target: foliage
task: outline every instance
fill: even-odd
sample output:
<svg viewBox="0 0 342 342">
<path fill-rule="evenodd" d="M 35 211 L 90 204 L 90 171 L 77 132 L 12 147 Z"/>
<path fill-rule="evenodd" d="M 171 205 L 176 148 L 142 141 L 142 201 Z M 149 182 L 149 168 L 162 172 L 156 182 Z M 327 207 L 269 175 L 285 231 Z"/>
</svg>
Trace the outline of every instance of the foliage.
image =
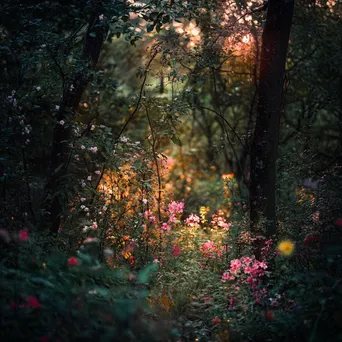
<svg viewBox="0 0 342 342">
<path fill-rule="evenodd" d="M 167 339 L 169 329 L 166 325 L 162 328 L 156 326 L 156 320 L 149 309 L 147 300 L 148 292 L 146 285 L 152 271 L 151 267 L 133 273 L 127 268 L 110 269 L 85 251 L 78 252 L 76 257 L 68 257 L 57 250 L 47 256 L 40 253 L 35 239 L 31 236 L 28 241 L 22 243 L 18 257 L 18 267 L 5 267 L 2 263 L 1 272 L 1 308 L 2 314 L 1 335 L 4 340 L 13 338 L 18 341 L 36 340 L 45 341 L 90 341 L 97 339 L 104 341 L 120 341 L 124 340 L 133 341 L 158 341 L 163 335 Z"/>
</svg>

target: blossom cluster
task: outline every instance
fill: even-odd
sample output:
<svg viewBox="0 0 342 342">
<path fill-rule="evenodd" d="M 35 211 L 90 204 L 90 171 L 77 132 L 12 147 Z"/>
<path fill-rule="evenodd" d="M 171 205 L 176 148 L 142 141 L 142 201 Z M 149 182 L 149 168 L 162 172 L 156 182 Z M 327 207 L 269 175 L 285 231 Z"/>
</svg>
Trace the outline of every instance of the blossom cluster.
<svg viewBox="0 0 342 342">
<path fill-rule="evenodd" d="M 185 221 L 185 223 L 191 227 L 193 227 L 199 225 L 200 219 L 197 215 L 193 214 L 191 214 Z"/>
<path fill-rule="evenodd" d="M 212 219 L 211 224 L 215 227 L 221 228 L 228 231 L 230 226 L 233 224 L 231 222 L 227 223 L 227 220 L 224 218 L 223 213 L 224 215 L 223 211 L 219 210 L 217 213 L 212 215 Z"/>
<path fill-rule="evenodd" d="M 208 241 L 203 244 L 200 248 L 204 257 L 208 258 L 212 258 L 221 257 L 222 255 L 222 249 L 217 246 L 213 241 L 208 240 Z"/>
<path fill-rule="evenodd" d="M 253 257 L 244 256 L 238 259 L 231 260 L 230 264 L 230 268 L 228 271 L 223 273 L 221 280 L 222 282 L 226 282 L 230 280 L 234 280 L 239 277 L 242 278 L 242 282 L 247 284 L 254 290 L 255 290 L 259 282 L 260 277 L 264 276 L 264 270 L 268 268 L 265 262 L 257 260 Z"/>
</svg>

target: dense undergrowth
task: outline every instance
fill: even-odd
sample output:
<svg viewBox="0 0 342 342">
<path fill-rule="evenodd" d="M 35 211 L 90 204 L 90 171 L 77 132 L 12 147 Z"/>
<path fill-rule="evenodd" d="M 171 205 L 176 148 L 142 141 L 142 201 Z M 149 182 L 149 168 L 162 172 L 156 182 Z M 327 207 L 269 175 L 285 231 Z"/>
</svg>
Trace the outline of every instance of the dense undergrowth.
<svg viewBox="0 0 342 342">
<path fill-rule="evenodd" d="M 130 177 L 130 189 L 137 185 L 137 196 L 124 196 L 116 201 L 108 202 L 107 196 L 112 196 L 108 181 L 123 181 L 119 173 L 130 174 L 128 169 L 122 168 L 116 173 L 108 174 L 103 187 L 90 207 L 82 196 L 78 203 L 73 203 L 80 223 L 61 228 L 57 238 L 34 233 L 24 227 L 16 234 L 1 230 L 3 242 L 1 276 L 2 340 L 35 341 L 278 341 L 322 341 L 338 341 L 341 336 L 338 328 L 341 320 L 340 301 L 341 294 L 339 254 L 324 254 L 323 246 L 326 233 L 317 212 L 306 217 L 306 225 L 302 229 L 293 231 L 283 228 L 283 234 L 278 241 L 264 239 L 261 260 L 255 260 L 252 248 L 253 237 L 249 231 L 243 206 L 233 195 L 237 185 L 233 174 L 223 176 L 221 188 L 226 210 L 216 210 L 203 206 L 196 212 L 188 213 L 184 201 L 158 202 L 148 191 L 138 192 L 138 177 Z M 311 191 L 303 190 L 297 193 L 297 210 L 303 214 L 312 212 L 317 200 Z M 120 220 L 114 214 L 119 206 L 126 209 Z M 334 226 L 339 234 L 341 222 L 337 219 Z M 106 215 L 94 216 L 98 209 L 104 211 Z M 136 197 L 136 204 L 131 203 Z"/>
</svg>

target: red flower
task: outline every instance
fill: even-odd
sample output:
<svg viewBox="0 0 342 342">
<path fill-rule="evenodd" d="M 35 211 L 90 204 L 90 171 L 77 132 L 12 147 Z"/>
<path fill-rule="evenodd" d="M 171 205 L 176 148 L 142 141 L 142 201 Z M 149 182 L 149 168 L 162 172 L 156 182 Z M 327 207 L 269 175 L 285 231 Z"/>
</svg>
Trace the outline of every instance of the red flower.
<svg viewBox="0 0 342 342">
<path fill-rule="evenodd" d="M 174 245 L 172 248 L 172 252 L 173 256 L 177 257 L 178 256 L 182 253 L 182 252 L 181 248 L 177 245 Z"/>
<path fill-rule="evenodd" d="M 25 229 L 23 229 L 19 231 L 19 235 L 18 235 L 20 240 L 23 241 L 27 241 L 29 237 L 29 235 L 27 231 L 27 229 L 23 228 Z"/>
<path fill-rule="evenodd" d="M 337 226 L 342 227 L 342 218 L 338 218 L 340 219 L 337 219 L 335 223 Z"/>
<path fill-rule="evenodd" d="M 265 314 L 265 318 L 270 321 L 273 320 L 274 316 L 274 311 L 272 310 L 266 310 Z"/>
<path fill-rule="evenodd" d="M 222 321 L 219 319 L 220 318 L 216 316 L 213 320 L 213 322 L 216 326 L 217 325 Z"/>
<path fill-rule="evenodd" d="M 67 262 L 68 262 L 69 265 L 75 266 L 79 264 L 79 262 L 77 258 L 75 257 L 70 257 Z"/>
<path fill-rule="evenodd" d="M 305 245 L 307 245 L 311 243 L 312 242 L 317 241 L 319 240 L 319 236 L 314 234 L 310 234 L 312 235 L 309 235 L 305 238 L 303 242 L 304 242 Z"/>
<path fill-rule="evenodd" d="M 27 307 L 30 308 L 34 309 L 36 308 L 40 308 L 41 306 L 41 305 L 38 299 L 34 296 L 31 296 L 27 297 L 27 299 L 28 304 Z"/>
</svg>

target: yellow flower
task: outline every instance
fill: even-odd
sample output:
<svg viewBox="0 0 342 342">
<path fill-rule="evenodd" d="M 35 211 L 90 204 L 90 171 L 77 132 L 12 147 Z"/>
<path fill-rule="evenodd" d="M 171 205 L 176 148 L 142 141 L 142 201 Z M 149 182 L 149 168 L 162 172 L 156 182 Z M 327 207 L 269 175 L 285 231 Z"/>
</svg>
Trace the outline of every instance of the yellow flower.
<svg viewBox="0 0 342 342">
<path fill-rule="evenodd" d="M 278 249 L 283 255 L 288 256 L 292 255 L 293 251 L 294 253 L 295 246 L 293 242 L 289 240 L 283 240 L 285 241 L 281 241 L 278 245 Z"/>
<path fill-rule="evenodd" d="M 206 217 L 206 215 L 210 212 L 210 208 L 209 207 L 201 206 L 200 209 L 200 214 L 201 222 L 203 223 L 207 222 Z"/>
</svg>

